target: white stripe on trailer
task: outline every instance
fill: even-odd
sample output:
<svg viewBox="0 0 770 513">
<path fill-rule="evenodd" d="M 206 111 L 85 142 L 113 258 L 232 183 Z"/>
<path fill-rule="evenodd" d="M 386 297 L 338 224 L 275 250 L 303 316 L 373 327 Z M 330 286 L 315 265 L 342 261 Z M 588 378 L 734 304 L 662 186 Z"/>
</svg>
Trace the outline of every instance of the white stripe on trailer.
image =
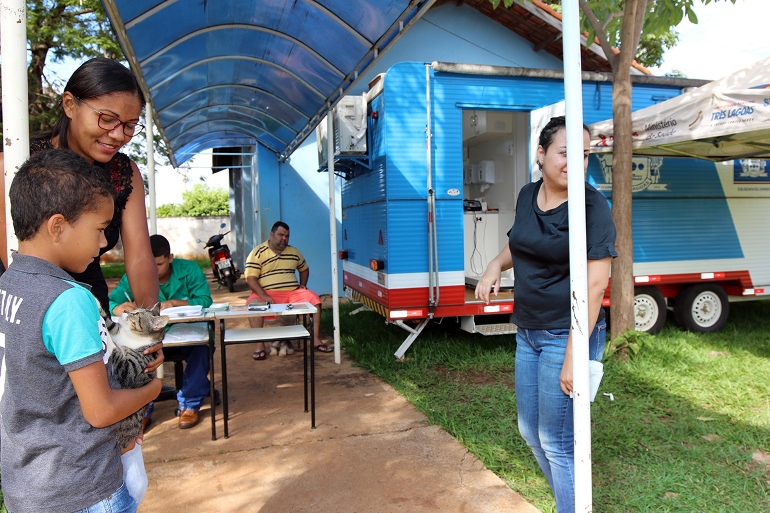
<svg viewBox="0 0 770 513">
<path fill-rule="evenodd" d="M 429 284 L 427 272 L 423 273 L 414 273 L 392 274 L 374 271 L 367 267 L 347 261 L 343 261 L 343 271 L 347 271 L 357 277 L 382 286 L 389 290 L 421 288 L 427 288 Z M 464 271 L 446 271 L 439 273 L 439 285 L 443 287 L 448 286 L 465 286 L 465 276 Z M 359 280 L 359 286 L 364 286 Z"/>
</svg>

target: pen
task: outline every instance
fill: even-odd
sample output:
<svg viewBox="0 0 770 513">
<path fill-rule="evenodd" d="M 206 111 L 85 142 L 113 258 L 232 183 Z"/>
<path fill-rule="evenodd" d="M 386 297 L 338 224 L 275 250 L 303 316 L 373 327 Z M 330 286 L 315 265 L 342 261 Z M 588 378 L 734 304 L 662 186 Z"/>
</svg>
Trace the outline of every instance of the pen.
<svg viewBox="0 0 770 513">
<path fill-rule="evenodd" d="M 132 302 L 132 300 L 128 293 L 129 292 L 124 292 L 124 293 L 126 297 L 128 302 Z"/>
</svg>

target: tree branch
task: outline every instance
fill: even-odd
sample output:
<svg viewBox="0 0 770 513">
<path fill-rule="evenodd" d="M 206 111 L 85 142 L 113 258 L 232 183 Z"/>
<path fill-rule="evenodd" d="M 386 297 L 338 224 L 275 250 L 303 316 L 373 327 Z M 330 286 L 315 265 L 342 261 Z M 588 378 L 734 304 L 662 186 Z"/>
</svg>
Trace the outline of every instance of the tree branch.
<svg viewBox="0 0 770 513">
<path fill-rule="evenodd" d="M 613 50 L 612 46 L 607 38 L 605 31 L 600 22 L 589 5 L 586 0 L 579 0 L 579 5 L 593 29 L 603 51 L 613 70 L 616 70 L 617 60 L 618 60 Z M 589 41 L 587 43 L 589 47 L 592 42 Z"/>
<path fill-rule="evenodd" d="M 648 0 L 640 0 L 635 14 L 634 27 L 634 37 L 632 43 L 632 48 L 634 57 L 637 54 L 643 28 L 647 12 Z"/>
<path fill-rule="evenodd" d="M 603 24 L 602 25 L 602 32 L 606 31 L 606 28 L 609 24 L 614 18 L 619 18 L 623 16 L 623 12 L 611 12 L 606 18 Z"/>
</svg>

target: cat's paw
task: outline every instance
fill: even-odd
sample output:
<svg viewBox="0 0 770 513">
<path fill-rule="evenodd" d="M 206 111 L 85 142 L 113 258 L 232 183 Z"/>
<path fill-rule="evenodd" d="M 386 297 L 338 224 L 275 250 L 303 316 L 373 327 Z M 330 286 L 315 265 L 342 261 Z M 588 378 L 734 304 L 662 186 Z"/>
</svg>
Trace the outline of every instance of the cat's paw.
<svg viewBox="0 0 770 513">
<path fill-rule="evenodd" d="M 274 347 L 271 347 L 270 352 L 270 356 L 274 356 L 279 355 L 279 351 Z"/>
<path fill-rule="evenodd" d="M 295 352 L 293 348 L 287 347 L 286 349 L 286 353 L 287 355 L 291 355 Z"/>
</svg>

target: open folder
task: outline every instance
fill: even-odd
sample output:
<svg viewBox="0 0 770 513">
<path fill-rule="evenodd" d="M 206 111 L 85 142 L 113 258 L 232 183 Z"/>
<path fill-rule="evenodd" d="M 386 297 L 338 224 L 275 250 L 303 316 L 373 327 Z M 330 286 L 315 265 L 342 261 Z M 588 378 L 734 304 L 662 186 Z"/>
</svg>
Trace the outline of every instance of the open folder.
<svg viewBox="0 0 770 513">
<path fill-rule="evenodd" d="M 175 317 L 194 316 L 198 316 L 202 315 L 202 310 L 203 310 L 201 305 L 186 305 L 184 306 L 172 307 L 161 310 L 159 314 Z"/>
</svg>

